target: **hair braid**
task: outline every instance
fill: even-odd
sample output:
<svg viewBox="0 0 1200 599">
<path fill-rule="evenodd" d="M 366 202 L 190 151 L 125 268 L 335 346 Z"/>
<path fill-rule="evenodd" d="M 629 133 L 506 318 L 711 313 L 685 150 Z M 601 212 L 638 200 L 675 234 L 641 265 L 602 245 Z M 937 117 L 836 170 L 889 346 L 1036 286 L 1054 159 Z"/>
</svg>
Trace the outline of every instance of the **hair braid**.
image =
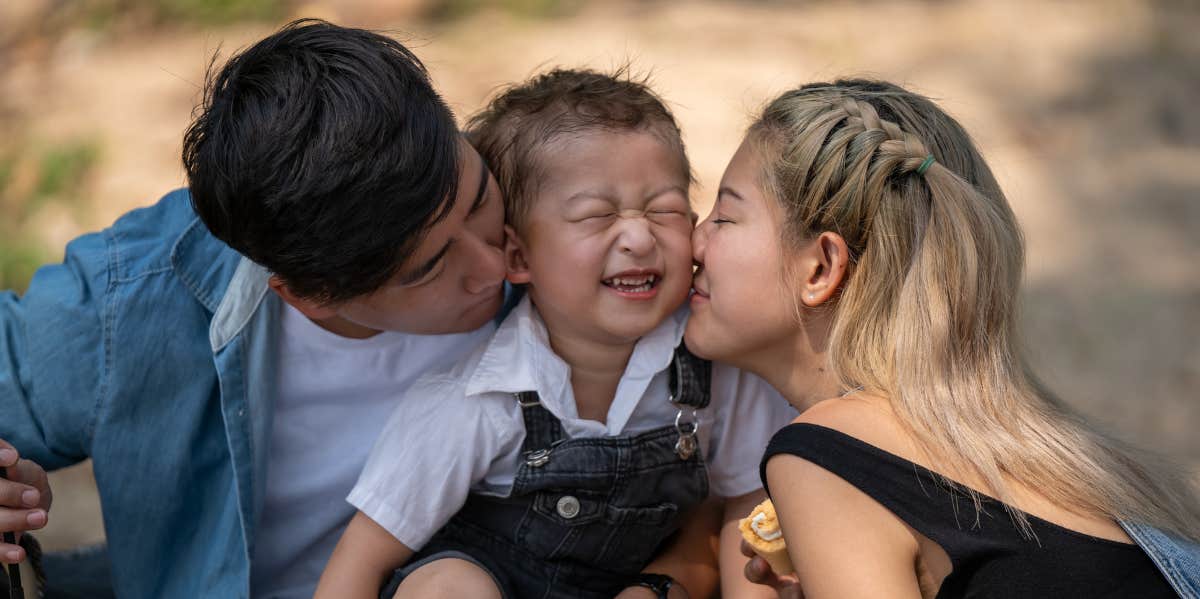
<svg viewBox="0 0 1200 599">
<path fill-rule="evenodd" d="M 1013 213 L 981 155 L 960 125 L 927 99 L 887 83 L 851 80 L 790 90 L 769 104 L 749 133 L 764 161 L 763 186 L 782 208 L 785 245 L 796 247 L 828 230 L 842 235 L 851 254 L 852 268 L 837 297 L 829 345 L 830 363 L 844 385 L 885 395 L 942 473 L 978 479 L 999 500 L 1011 503 L 1015 481 L 1076 512 L 1143 522 L 1200 539 L 1200 506 L 1195 489 L 1177 470 L 1126 446 L 1086 423 L 1040 384 L 1028 369 L 1017 335 L 1017 301 L 1024 255 L 1022 236 Z M 1025 515 L 1013 512 L 1015 522 L 1029 532 Z"/>
</svg>

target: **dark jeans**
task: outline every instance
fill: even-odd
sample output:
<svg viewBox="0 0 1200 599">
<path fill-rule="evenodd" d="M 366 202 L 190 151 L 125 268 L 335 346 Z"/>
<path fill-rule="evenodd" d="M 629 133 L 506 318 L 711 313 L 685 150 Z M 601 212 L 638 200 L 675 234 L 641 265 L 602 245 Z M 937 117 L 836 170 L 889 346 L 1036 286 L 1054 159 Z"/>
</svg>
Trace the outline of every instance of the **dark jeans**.
<svg viewBox="0 0 1200 599">
<path fill-rule="evenodd" d="M 31 558 L 40 563 L 46 582 L 43 596 L 47 599 L 115 599 L 105 545 L 99 545 L 79 548 L 67 551 L 42 554 L 39 559 L 40 552 L 22 542 Z M 6 568 L 0 568 L 0 597 L 8 599 L 9 583 Z M 21 579 L 26 592 L 35 587 L 36 581 Z"/>
</svg>

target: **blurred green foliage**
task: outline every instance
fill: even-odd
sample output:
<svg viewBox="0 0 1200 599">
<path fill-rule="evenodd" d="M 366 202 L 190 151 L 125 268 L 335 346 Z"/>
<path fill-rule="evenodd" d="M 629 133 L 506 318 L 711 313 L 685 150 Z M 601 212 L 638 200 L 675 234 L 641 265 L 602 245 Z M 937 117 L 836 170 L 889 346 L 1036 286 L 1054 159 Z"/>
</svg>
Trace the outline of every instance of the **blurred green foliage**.
<svg viewBox="0 0 1200 599">
<path fill-rule="evenodd" d="M 80 25 L 102 31 L 131 31 L 148 26 L 179 25 L 217 26 L 246 21 L 281 22 L 306 0 L 74 0 L 65 2 L 48 0 L 48 8 L 39 26 L 47 31 L 65 31 Z M 496 9 L 527 18 L 550 18 L 575 14 L 588 0 L 427 0 L 421 3 L 424 16 L 435 21 L 453 21 L 486 9 Z M 337 0 L 307 0 L 311 4 L 338 4 Z"/>
<path fill-rule="evenodd" d="M 278 20 L 286 15 L 290 3 L 286 0 L 78 0 L 71 2 L 58 4 L 49 18 L 59 27 L 68 28 L 75 25 L 85 25 L 95 29 L 106 30 L 122 24 L 129 25 L 195 24 L 204 26 L 221 25 L 244 21 L 269 21 Z"/>
<path fill-rule="evenodd" d="M 37 214 L 50 204 L 63 204 L 76 211 L 80 210 L 86 181 L 100 157 L 101 149 L 99 143 L 91 139 L 77 139 L 36 149 L 36 144 L 15 144 L 7 149 L 0 150 L 0 223 L 0 289 L 24 290 L 38 267 L 51 259 L 51 253 L 39 231 L 32 230 L 31 224 Z"/>
<path fill-rule="evenodd" d="M 37 168 L 38 178 L 34 189 L 24 204 L 23 216 L 30 217 L 47 201 L 75 192 L 82 184 L 86 176 L 99 157 L 99 145 L 92 141 L 79 140 L 66 144 L 48 148 L 41 154 Z"/>
<path fill-rule="evenodd" d="M 436 20 L 448 21 L 458 19 L 487 8 L 496 8 L 516 15 L 535 18 L 546 18 L 570 15 L 583 6 L 584 0 L 439 0 L 431 3 L 429 16 Z"/>
<path fill-rule="evenodd" d="M 207 24 L 228 23 L 243 20 L 271 20 L 280 18 L 286 11 L 286 3 L 281 0 L 144 0 L 161 17 L 168 20 L 196 22 Z"/>
<path fill-rule="evenodd" d="M 11 236 L 9 231 L 1 231 L 0 236 L 0 290 L 12 289 L 22 294 L 28 285 L 33 275 L 40 266 L 48 261 L 48 254 L 43 248 L 39 241 L 20 234 Z"/>
</svg>

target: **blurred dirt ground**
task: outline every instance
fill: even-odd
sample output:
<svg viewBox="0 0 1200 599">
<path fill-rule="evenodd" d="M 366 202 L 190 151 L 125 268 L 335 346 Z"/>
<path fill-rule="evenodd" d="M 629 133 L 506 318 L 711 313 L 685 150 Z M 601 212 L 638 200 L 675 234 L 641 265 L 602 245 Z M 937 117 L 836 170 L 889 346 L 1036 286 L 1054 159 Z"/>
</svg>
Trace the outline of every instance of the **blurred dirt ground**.
<svg viewBox="0 0 1200 599">
<path fill-rule="evenodd" d="M 1094 1 L 1041 1 L 681 2 L 551 3 L 557 10 L 504 10 L 484 1 L 452 19 L 427 17 L 431 2 L 346 0 L 287 5 L 289 16 L 319 16 L 348 24 L 396 31 L 425 61 L 459 116 L 471 114 L 495 88 L 554 65 L 613 67 L 628 63 L 653 73 L 656 88 L 676 109 L 700 181 L 693 196 L 702 214 L 752 112 L 772 96 L 798 83 L 855 74 L 887 78 L 934 97 L 972 132 L 1000 178 L 1028 237 L 1024 327 L 1039 373 L 1073 405 L 1127 438 L 1200 468 L 1200 186 L 1200 36 L 1200 10 L 1194 2 Z M 89 167 L 80 170 L 74 188 L 44 197 L 32 192 L 41 180 L 17 167 L 0 176 L 0 214 L 48 260 L 56 260 L 65 242 L 181 185 L 180 140 L 212 53 L 245 47 L 287 19 L 211 26 L 116 21 L 108 26 L 49 27 L 45 18 L 54 1 L 18 0 L 0 9 L 0 155 L 19 156 L 65 145 L 85 148 Z M 56 502 L 43 542 L 54 549 L 103 538 L 87 464 L 54 474 Z"/>
</svg>

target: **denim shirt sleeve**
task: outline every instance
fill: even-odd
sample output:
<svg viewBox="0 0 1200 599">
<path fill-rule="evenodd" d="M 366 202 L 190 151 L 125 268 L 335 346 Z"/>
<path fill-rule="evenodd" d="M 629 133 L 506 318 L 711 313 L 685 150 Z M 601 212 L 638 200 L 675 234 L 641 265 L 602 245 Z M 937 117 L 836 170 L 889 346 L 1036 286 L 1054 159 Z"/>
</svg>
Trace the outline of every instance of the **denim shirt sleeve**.
<svg viewBox="0 0 1200 599">
<path fill-rule="evenodd" d="M 0 437 L 14 445 L 24 457 L 35 461 L 50 471 L 88 458 L 98 404 L 105 391 L 105 364 L 110 353 L 105 324 L 110 276 L 108 243 L 104 233 L 90 233 L 68 244 L 63 263 L 40 268 L 22 298 L 11 291 L 0 291 Z"/>
</svg>

